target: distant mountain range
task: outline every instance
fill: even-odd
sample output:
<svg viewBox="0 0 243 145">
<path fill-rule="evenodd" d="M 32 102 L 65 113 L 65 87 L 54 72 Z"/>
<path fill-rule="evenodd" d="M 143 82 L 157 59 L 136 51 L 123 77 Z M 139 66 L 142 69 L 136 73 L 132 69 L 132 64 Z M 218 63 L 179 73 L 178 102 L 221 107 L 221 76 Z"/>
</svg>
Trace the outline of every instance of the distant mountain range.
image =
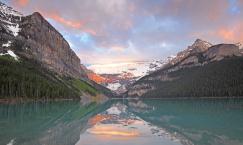
<svg viewBox="0 0 243 145">
<path fill-rule="evenodd" d="M 180 96 L 189 97 L 199 96 L 203 97 L 205 96 L 209 97 L 214 96 L 223 96 L 223 97 L 231 95 L 231 93 L 227 92 L 227 87 L 220 88 L 217 88 L 217 92 L 222 89 L 221 93 L 216 93 L 212 91 L 219 82 L 226 85 L 227 86 L 229 81 L 235 81 L 233 80 L 225 80 L 224 74 L 220 74 L 223 76 L 218 76 L 217 73 L 213 74 L 217 65 L 222 65 L 225 67 L 217 69 L 226 73 L 224 69 L 231 71 L 237 76 L 239 76 L 238 67 L 232 68 L 242 58 L 243 51 L 241 43 L 233 44 L 222 44 L 214 45 L 206 41 L 199 39 L 197 39 L 193 44 L 186 49 L 180 52 L 175 56 L 171 56 L 164 60 L 144 61 L 111 64 L 93 65 L 88 67 L 89 71 L 87 73 L 89 78 L 106 87 L 120 95 L 124 94 L 129 97 L 151 97 L 155 98 L 160 97 L 176 97 Z M 201 71 L 195 73 L 189 72 L 195 69 L 202 69 L 207 72 L 199 79 Z M 196 94 L 194 91 L 197 86 L 202 89 L 206 87 L 211 89 L 208 91 L 198 91 L 198 89 Z M 208 73 L 210 73 L 211 77 L 215 77 L 209 82 L 204 82 L 203 81 L 207 81 Z M 227 66 L 225 61 L 229 61 L 233 63 L 232 66 Z M 215 65 L 215 68 L 208 70 L 207 68 Z M 234 87 L 238 87 L 242 84 L 238 84 L 235 86 L 230 86 L 230 88 Z M 236 96 L 242 95 L 238 92 L 234 95 Z M 189 71 L 187 75 L 183 76 L 186 71 Z M 201 81 L 205 86 L 199 84 Z M 185 92 L 184 95 L 179 92 Z M 217 79 L 221 79 L 218 83 Z M 223 80 L 227 82 L 220 82 Z M 240 67 L 243 64 L 239 64 Z M 194 88 L 194 90 L 190 89 Z"/>
<path fill-rule="evenodd" d="M 39 98 L 37 99 L 46 98 L 73 98 L 80 99 L 80 96 L 96 96 L 103 97 L 112 95 L 110 91 L 104 87 L 101 86 L 88 79 L 88 75 L 86 74 L 85 69 L 80 66 L 80 60 L 73 50 L 70 47 L 67 41 L 63 37 L 48 21 L 44 19 L 40 13 L 36 12 L 29 16 L 25 16 L 4 4 L 0 2 L 0 98 L 18 97 L 21 98 Z"/>
<path fill-rule="evenodd" d="M 119 94 L 121 94 L 127 91 L 127 88 L 140 78 L 153 72 L 159 69 L 164 65 L 168 63 L 172 58 L 173 60 L 173 56 L 171 56 L 164 60 L 160 60 L 142 61 L 125 62 L 121 63 L 103 64 L 90 65 L 89 68 L 88 66 L 89 71 L 87 71 L 89 78 Z"/>
<path fill-rule="evenodd" d="M 242 89 L 243 85 L 243 49 L 241 43 L 233 44 L 224 44 L 212 45 L 211 43 L 198 39 L 190 46 L 185 50 L 178 53 L 176 57 L 171 60 L 165 65 L 160 69 L 150 74 L 143 77 L 134 83 L 129 89 L 124 96 L 131 97 L 137 97 L 160 98 L 183 97 L 243 97 L 243 91 Z"/>
</svg>

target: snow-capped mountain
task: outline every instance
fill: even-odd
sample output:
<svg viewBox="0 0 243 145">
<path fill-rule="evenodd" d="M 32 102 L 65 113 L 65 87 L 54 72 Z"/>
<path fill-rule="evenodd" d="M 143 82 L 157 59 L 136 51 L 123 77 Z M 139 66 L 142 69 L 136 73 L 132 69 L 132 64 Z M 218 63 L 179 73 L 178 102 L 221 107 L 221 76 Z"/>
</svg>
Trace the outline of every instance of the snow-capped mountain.
<svg viewBox="0 0 243 145">
<path fill-rule="evenodd" d="M 78 57 L 70 47 L 67 41 L 63 37 L 40 13 L 36 12 L 30 15 L 26 16 L 17 11 L 12 8 L 1 2 L 0 3 L 0 55 L 8 55 L 14 57 L 15 60 L 19 59 L 24 58 L 32 59 L 42 64 L 42 66 L 55 72 L 62 75 L 73 76 L 77 77 L 77 78 L 81 76 L 80 61 Z"/>
<path fill-rule="evenodd" d="M 19 26 L 19 22 L 20 22 L 23 16 L 22 14 L 16 11 L 10 7 L 9 7 L 6 5 L 0 2 L 0 20 L 3 25 L 0 26 L 5 28 L 0 28 L 2 32 L 2 30 L 6 30 L 6 31 L 14 36 L 17 36 L 20 30 L 21 30 Z"/>
<path fill-rule="evenodd" d="M 102 64 L 94 64 L 87 67 L 89 69 L 93 71 L 98 74 L 121 74 L 130 73 L 135 77 L 141 77 L 147 74 L 151 71 L 154 71 L 160 68 L 165 64 L 174 58 L 175 57 L 171 56 L 164 60 L 154 60 L 142 61 L 124 62 L 120 63 Z"/>
<path fill-rule="evenodd" d="M 175 56 L 168 57 L 167 59 L 161 60 L 142 61 L 134 62 L 122 63 L 108 64 L 104 64 L 92 65 L 87 68 L 98 74 L 105 80 L 101 84 L 114 91 L 118 93 L 124 93 L 129 87 L 133 85 L 133 83 L 144 76 L 151 74 L 151 73 L 161 69 L 166 69 L 169 71 L 175 71 L 184 68 L 199 66 L 208 63 L 206 60 L 204 63 L 201 62 L 204 57 L 208 60 L 212 61 L 216 60 L 220 60 L 229 55 L 229 54 L 236 55 L 236 56 L 240 55 L 237 50 L 240 50 L 241 54 L 243 52 L 241 42 L 231 46 L 229 45 L 215 46 L 220 49 L 216 49 L 212 44 L 206 41 L 200 40 L 202 39 L 197 39 L 193 44 L 186 49 L 180 52 Z M 239 46 L 237 47 L 241 49 L 235 49 L 234 46 Z M 220 51 L 217 53 L 213 52 L 215 51 Z M 225 46 L 227 48 L 220 48 Z"/>
<path fill-rule="evenodd" d="M 0 76 L 5 79 L 0 79 L 0 87 L 2 91 L 0 97 L 7 98 L 7 97 L 11 98 L 16 97 L 43 99 L 52 98 L 75 98 L 80 99 L 80 96 L 92 100 L 91 97 L 97 97 L 96 100 L 104 100 L 106 97 L 114 95 L 107 89 L 89 80 L 83 69 L 80 65 L 80 59 L 72 49 L 69 44 L 64 38 L 38 11 L 30 15 L 23 15 L 0 1 L 0 62 Z M 82 88 L 89 88 L 88 90 Z M 27 86 L 33 86 L 31 88 Z"/>
<path fill-rule="evenodd" d="M 93 74 L 91 79 L 95 81 L 99 80 L 98 83 L 102 84 L 108 88 L 118 93 L 124 93 L 130 85 L 140 78 L 150 73 L 159 69 L 166 64 L 171 61 L 174 57 L 175 56 L 171 56 L 166 59 L 162 60 L 139 61 L 121 63 L 105 64 L 96 64 L 88 66 L 88 69 L 95 73 L 95 78 Z"/>
<path fill-rule="evenodd" d="M 13 36 L 14 37 L 18 36 L 18 32 L 19 33 L 21 29 L 20 30 L 19 24 L 23 16 L 22 14 L 16 11 L 12 8 L 0 2 L 0 28 L 1 32 L 6 33 Z M 0 42 L 2 48 L 5 48 L 5 51 L 1 50 L 0 51 L 0 56 L 7 55 L 11 56 L 16 60 L 18 60 L 18 56 L 11 50 L 10 49 L 11 45 L 12 46 L 13 41 L 9 39 L 10 40 L 4 41 L 2 36 Z"/>
</svg>

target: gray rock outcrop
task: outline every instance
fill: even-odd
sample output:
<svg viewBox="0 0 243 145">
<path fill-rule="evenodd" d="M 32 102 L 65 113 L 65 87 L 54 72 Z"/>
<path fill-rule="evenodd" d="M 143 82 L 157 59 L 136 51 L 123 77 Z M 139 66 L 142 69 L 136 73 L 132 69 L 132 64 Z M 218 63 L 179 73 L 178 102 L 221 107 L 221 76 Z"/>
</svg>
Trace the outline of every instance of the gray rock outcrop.
<svg viewBox="0 0 243 145">
<path fill-rule="evenodd" d="M 0 2 L 0 44 L 1 48 L 0 53 L 9 49 L 13 50 L 17 54 L 26 58 L 31 59 L 40 63 L 44 67 L 60 75 L 65 76 L 75 77 L 76 78 L 85 77 L 84 72 L 80 66 L 80 59 L 70 47 L 68 43 L 58 31 L 46 20 L 42 17 L 40 13 L 36 12 L 28 16 L 24 16 L 19 13 L 11 8 Z M 2 47 L 6 42 L 11 42 L 11 46 L 6 47 Z"/>
</svg>

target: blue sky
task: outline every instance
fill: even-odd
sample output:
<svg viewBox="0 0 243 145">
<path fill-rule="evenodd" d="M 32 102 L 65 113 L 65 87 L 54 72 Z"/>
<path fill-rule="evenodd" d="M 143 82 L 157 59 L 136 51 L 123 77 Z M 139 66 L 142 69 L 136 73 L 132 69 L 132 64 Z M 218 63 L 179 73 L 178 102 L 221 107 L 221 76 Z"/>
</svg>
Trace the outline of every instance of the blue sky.
<svg viewBox="0 0 243 145">
<path fill-rule="evenodd" d="M 162 59 L 170 55 L 176 54 L 179 51 L 184 49 L 198 38 L 214 43 L 232 43 L 243 42 L 243 0 L 67 0 L 5 0 L 6 3 L 18 10 L 27 15 L 35 11 L 39 11 L 55 28 L 59 30 L 69 43 L 72 48 L 80 58 L 83 63 L 88 64 L 101 63 L 124 62 L 136 60 Z"/>
</svg>

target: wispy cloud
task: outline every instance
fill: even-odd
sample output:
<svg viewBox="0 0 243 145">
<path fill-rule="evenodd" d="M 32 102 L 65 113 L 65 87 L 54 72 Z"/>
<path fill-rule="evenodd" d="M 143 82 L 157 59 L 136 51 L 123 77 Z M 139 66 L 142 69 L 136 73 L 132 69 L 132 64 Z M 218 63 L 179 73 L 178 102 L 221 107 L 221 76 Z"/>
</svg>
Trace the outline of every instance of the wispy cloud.
<svg viewBox="0 0 243 145">
<path fill-rule="evenodd" d="M 174 53 L 186 47 L 198 37 L 209 41 L 213 43 L 223 43 L 221 42 L 234 43 L 237 41 L 243 41 L 242 33 L 243 17 L 243 0 L 151 0 L 75 0 L 68 1 L 64 0 L 10 0 L 10 3 L 14 5 L 19 4 L 18 9 L 27 14 L 40 9 L 42 14 L 51 21 L 53 25 L 57 28 L 72 45 L 73 49 L 77 52 L 83 61 L 91 63 L 101 61 L 123 61 L 126 59 L 141 59 L 162 58 Z"/>
<path fill-rule="evenodd" d="M 45 14 L 45 16 L 50 18 L 60 23 L 69 27 L 75 28 L 78 29 L 79 29 L 86 23 L 81 21 L 76 21 L 68 20 L 64 18 L 56 13 L 48 13 L 50 14 Z"/>
</svg>

